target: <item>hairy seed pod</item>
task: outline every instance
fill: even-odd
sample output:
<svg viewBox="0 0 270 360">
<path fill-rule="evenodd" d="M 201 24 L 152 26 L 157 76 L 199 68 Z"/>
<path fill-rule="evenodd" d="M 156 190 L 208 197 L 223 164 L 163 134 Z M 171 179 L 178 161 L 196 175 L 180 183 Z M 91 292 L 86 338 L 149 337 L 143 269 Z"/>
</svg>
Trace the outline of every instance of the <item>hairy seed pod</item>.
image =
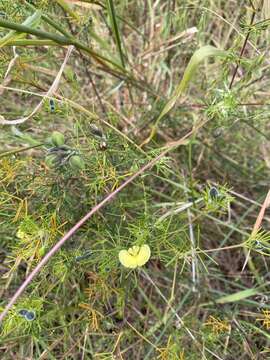
<svg viewBox="0 0 270 360">
<path fill-rule="evenodd" d="M 71 167 L 75 170 L 84 170 L 85 166 L 85 164 L 82 158 L 78 155 L 72 155 L 69 160 L 69 163 Z"/>
<path fill-rule="evenodd" d="M 90 130 L 93 135 L 99 137 L 99 138 L 103 138 L 104 136 L 102 130 L 100 129 L 96 126 L 92 124 L 90 126 Z"/>
<path fill-rule="evenodd" d="M 43 257 L 46 251 L 46 247 L 44 246 L 42 246 L 38 251 L 38 255 L 41 257 Z"/>
<path fill-rule="evenodd" d="M 57 131 L 54 131 L 51 136 L 51 140 L 52 144 L 56 146 L 60 146 L 64 144 L 64 135 L 61 133 Z"/>
<path fill-rule="evenodd" d="M 46 156 L 45 161 L 46 165 L 51 168 L 54 167 L 57 161 L 57 156 L 53 154 L 50 154 Z"/>
</svg>

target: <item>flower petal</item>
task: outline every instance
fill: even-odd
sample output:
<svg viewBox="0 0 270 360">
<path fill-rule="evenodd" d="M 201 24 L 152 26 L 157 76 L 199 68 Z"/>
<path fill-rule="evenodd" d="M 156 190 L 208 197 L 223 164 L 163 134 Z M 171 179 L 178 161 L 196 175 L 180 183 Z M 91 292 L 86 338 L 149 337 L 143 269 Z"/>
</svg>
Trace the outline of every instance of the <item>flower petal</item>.
<svg viewBox="0 0 270 360">
<path fill-rule="evenodd" d="M 143 266 L 149 259 L 151 255 L 151 251 L 149 246 L 145 244 L 146 245 L 141 246 L 140 250 L 136 258 L 137 258 L 137 265 L 139 266 Z"/>
<path fill-rule="evenodd" d="M 120 263 L 124 266 L 128 268 L 132 268 L 132 269 L 137 267 L 137 257 L 135 257 L 129 254 L 127 250 L 121 250 L 118 255 Z"/>
<path fill-rule="evenodd" d="M 136 256 L 138 255 L 140 250 L 140 246 L 135 245 L 133 246 L 132 247 L 128 249 L 128 253 L 132 255 L 132 256 Z"/>
</svg>

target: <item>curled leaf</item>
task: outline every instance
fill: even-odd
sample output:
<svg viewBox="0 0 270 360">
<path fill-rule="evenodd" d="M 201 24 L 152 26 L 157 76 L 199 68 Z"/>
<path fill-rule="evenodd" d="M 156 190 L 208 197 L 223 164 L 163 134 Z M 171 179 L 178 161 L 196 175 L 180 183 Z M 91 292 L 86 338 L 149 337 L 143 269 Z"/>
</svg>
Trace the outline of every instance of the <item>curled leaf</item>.
<svg viewBox="0 0 270 360">
<path fill-rule="evenodd" d="M 184 92 L 192 79 L 193 78 L 198 67 L 202 61 L 211 56 L 225 56 L 227 51 L 222 50 L 210 45 L 206 45 L 195 51 L 188 64 L 185 70 L 182 78 L 171 97 L 165 105 L 159 115 L 152 129 L 151 133 L 148 138 L 144 140 L 144 141 L 141 145 L 141 147 L 146 144 L 152 139 L 156 132 L 158 125 L 160 121 L 174 106 L 177 101 L 181 96 Z"/>
</svg>

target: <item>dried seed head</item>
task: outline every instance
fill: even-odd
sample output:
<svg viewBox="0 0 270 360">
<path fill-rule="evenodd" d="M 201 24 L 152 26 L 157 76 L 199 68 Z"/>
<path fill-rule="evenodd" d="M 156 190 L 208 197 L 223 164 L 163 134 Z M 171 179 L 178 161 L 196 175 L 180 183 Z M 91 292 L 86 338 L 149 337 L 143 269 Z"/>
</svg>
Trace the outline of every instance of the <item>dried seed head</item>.
<svg viewBox="0 0 270 360">
<path fill-rule="evenodd" d="M 55 103 L 53 99 L 50 99 L 49 102 L 51 112 L 54 112 L 55 110 Z"/>
<path fill-rule="evenodd" d="M 220 195 L 216 187 L 212 187 L 211 189 L 210 187 L 209 194 L 211 198 L 211 199 L 216 200 Z"/>
</svg>

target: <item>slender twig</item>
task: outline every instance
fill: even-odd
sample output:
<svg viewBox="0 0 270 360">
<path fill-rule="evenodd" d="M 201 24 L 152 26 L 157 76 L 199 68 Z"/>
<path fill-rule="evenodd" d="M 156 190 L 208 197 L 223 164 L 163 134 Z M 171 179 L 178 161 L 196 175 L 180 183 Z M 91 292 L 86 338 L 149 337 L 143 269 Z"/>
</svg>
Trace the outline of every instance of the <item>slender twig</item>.
<svg viewBox="0 0 270 360">
<path fill-rule="evenodd" d="M 12 68 L 15 64 L 17 59 L 19 56 L 16 51 L 16 46 L 14 46 L 12 47 L 14 56 L 11 60 L 6 71 L 5 75 L 4 76 L 4 80 L 7 77 L 10 72 Z"/>
<path fill-rule="evenodd" d="M 240 53 L 238 62 L 233 73 L 231 81 L 229 87 L 229 89 L 231 89 L 233 85 L 240 63 L 240 61 L 243 55 L 247 45 L 251 32 L 252 29 L 251 28 L 253 24 L 255 18 L 256 12 L 253 8 L 253 11 L 250 22 L 249 27 L 249 29 L 246 36 Z"/>
<path fill-rule="evenodd" d="M 0 159 L 4 157 L 20 153 L 21 152 L 22 152 L 32 149 L 40 147 L 44 145 L 44 143 L 42 143 L 32 146 L 21 148 L 20 148 L 13 150 L 1 153 L 0 154 Z"/>
<path fill-rule="evenodd" d="M 265 214 L 266 209 L 269 207 L 270 203 L 270 190 L 269 190 L 266 197 L 264 202 L 258 215 L 251 234 L 251 237 L 253 237 L 257 234 L 260 229 L 263 218 Z M 247 253 L 245 261 L 241 272 L 243 272 L 250 258 L 250 254 L 251 250 L 250 249 Z"/>
</svg>

